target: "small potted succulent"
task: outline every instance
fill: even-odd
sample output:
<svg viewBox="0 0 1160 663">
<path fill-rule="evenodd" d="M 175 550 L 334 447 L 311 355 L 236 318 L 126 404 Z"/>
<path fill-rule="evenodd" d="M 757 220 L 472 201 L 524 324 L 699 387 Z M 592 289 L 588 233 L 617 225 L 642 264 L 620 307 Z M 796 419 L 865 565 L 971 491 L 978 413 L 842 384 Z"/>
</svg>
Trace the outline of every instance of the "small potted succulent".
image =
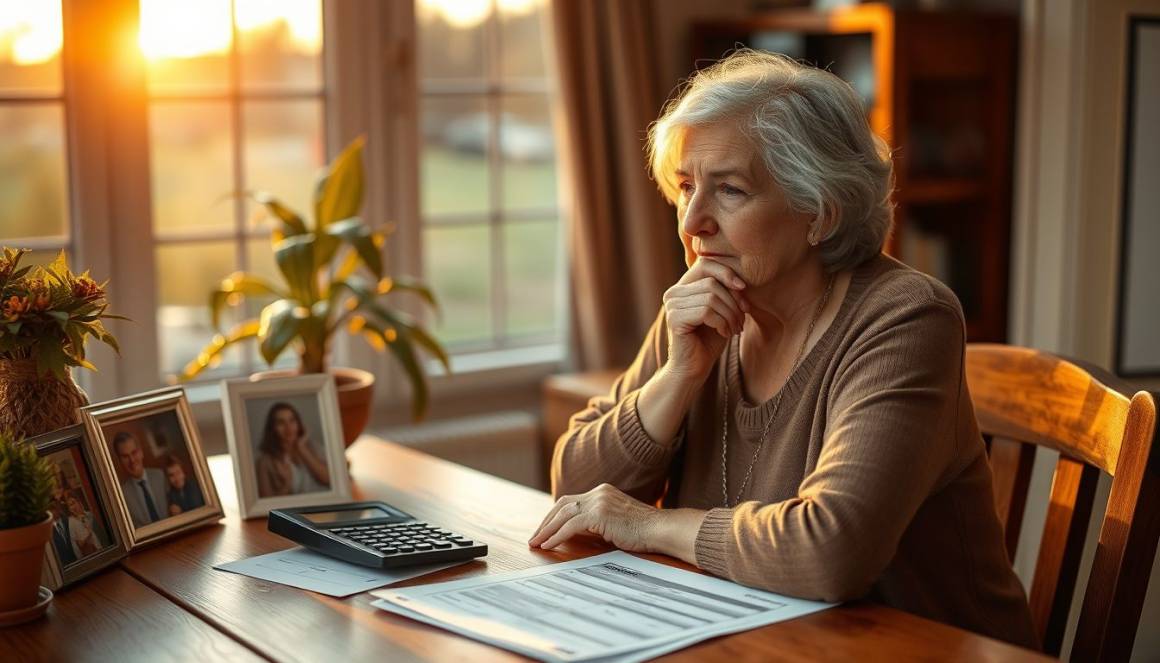
<svg viewBox="0 0 1160 663">
<path fill-rule="evenodd" d="M 398 293 L 412 293 L 432 307 L 438 306 L 430 288 L 411 278 L 386 275 L 381 252 L 388 229 L 372 229 L 359 215 L 364 188 L 362 158 L 363 138 L 356 139 L 328 166 L 314 186 L 312 224 L 267 192 L 252 192 L 247 195 L 262 206 L 276 222 L 271 237 L 273 254 L 283 281 L 276 283 L 242 271 L 229 275 L 210 295 L 211 321 L 219 333 L 183 370 L 178 379 L 189 380 L 219 360 L 221 351 L 236 343 L 255 338 L 262 358 L 270 365 L 290 347 L 299 355 L 299 373 L 333 373 L 336 379 L 345 440 L 349 446 L 363 429 L 369 417 L 373 374 L 357 369 L 328 367 L 331 340 L 340 329 L 363 337 L 380 352 L 389 350 L 405 371 L 412 387 L 412 414 L 420 420 L 427 410 L 426 370 L 415 348 L 426 351 L 450 370 L 448 357 L 438 341 L 413 317 L 389 304 Z M 222 330 L 221 319 L 224 308 L 239 305 L 249 296 L 264 304 L 259 317 Z"/>
<path fill-rule="evenodd" d="M 29 609 L 38 604 L 38 592 L 46 546 L 51 534 L 52 518 L 49 509 L 56 479 L 50 463 L 37 455 L 34 448 L 8 433 L 0 431 L 0 622 L 9 621 L 8 616 Z"/>
<path fill-rule="evenodd" d="M 103 326 L 102 319 L 125 318 L 108 313 L 105 284 L 94 281 L 87 272 L 79 275 L 71 272 L 63 250 L 54 261 L 44 266 L 21 266 L 21 260 L 29 251 L 4 247 L 0 256 L 0 429 L 21 437 L 31 437 L 80 422 L 76 409 L 88 403 L 87 398 L 72 378 L 70 368 L 77 367 L 97 370 L 86 358 L 85 344 L 88 337 L 94 337 L 117 350 L 116 338 Z"/>
</svg>

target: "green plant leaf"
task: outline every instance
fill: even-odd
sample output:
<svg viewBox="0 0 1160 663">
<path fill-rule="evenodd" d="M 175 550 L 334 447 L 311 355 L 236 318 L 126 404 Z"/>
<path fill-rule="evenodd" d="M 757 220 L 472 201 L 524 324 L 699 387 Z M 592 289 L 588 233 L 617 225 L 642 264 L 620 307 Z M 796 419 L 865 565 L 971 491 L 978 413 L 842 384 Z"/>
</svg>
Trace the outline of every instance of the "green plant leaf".
<svg viewBox="0 0 1160 663">
<path fill-rule="evenodd" d="M 283 236 L 292 236 L 307 233 L 308 230 L 301 216 L 282 203 L 279 199 L 264 191 L 256 191 L 247 195 L 250 199 L 264 206 L 269 213 L 281 221 Z"/>
<path fill-rule="evenodd" d="M 371 229 L 358 217 L 351 217 L 333 223 L 325 229 L 326 234 L 340 239 L 353 247 L 355 251 L 365 265 L 377 278 L 381 279 L 383 274 L 382 256 Z"/>
<path fill-rule="evenodd" d="M 258 335 L 260 340 L 259 345 L 260 352 L 264 360 L 271 365 L 297 335 L 302 327 L 304 320 L 310 316 L 309 311 L 291 300 L 281 299 L 270 304 L 262 310 Z"/>
<path fill-rule="evenodd" d="M 222 309 L 233 301 L 240 305 L 240 297 L 232 297 L 233 295 L 284 298 L 289 295 L 262 278 L 241 272 L 236 272 L 221 281 L 218 288 L 211 293 L 210 300 L 211 321 L 215 330 L 220 330 L 220 320 Z"/>
<path fill-rule="evenodd" d="M 218 335 L 208 344 L 202 350 L 197 357 L 186 365 L 178 376 L 178 381 L 186 381 L 193 378 L 210 365 L 213 359 L 219 355 L 225 348 L 240 341 L 257 337 L 260 326 L 259 320 L 248 320 L 237 325 L 224 335 Z"/>
<path fill-rule="evenodd" d="M 316 231 L 320 233 L 333 222 L 357 215 L 361 207 L 363 194 L 363 168 L 361 156 L 365 138 L 360 136 L 350 143 L 334 160 L 330 165 L 325 176 L 318 183 L 315 192 Z"/>
<path fill-rule="evenodd" d="M 275 260 L 290 289 L 291 296 L 303 304 L 310 305 L 317 300 L 317 287 L 316 268 L 314 260 L 314 246 L 315 236 L 312 232 L 285 238 L 275 246 L 274 253 Z"/>
<path fill-rule="evenodd" d="M 419 280 L 404 276 L 392 279 L 393 286 L 388 292 L 402 291 L 414 293 L 418 295 L 434 309 L 437 315 L 441 314 L 440 308 L 437 300 L 432 290 Z"/>
<path fill-rule="evenodd" d="M 425 416 L 427 410 L 429 397 L 425 371 L 415 355 L 412 345 L 412 340 L 407 328 L 393 328 L 394 334 L 390 334 L 387 327 L 368 321 L 366 327 L 378 335 L 402 366 L 411 385 L 412 391 L 412 416 L 415 421 L 421 421 Z"/>
<path fill-rule="evenodd" d="M 398 330 L 405 330 L 410 337 L 439 360 L 446 371 L 450 374 L 451 370 L 449 358 L 441 344 L 425 330 L 409 315 L 399 311 L 390 311 L 376 302 L 367 302 L 364 308 L 376 315 L 385 324 Z"/>
</svg>

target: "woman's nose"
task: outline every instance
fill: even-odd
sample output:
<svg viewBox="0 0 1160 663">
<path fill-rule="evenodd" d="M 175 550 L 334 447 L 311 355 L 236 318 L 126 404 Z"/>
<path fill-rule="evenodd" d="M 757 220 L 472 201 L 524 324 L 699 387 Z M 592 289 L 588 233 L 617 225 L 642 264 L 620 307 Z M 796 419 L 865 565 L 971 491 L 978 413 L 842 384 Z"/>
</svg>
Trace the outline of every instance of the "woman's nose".
<svg viewBox="0 0 1160 663">
<path fill-rule="evenodd" d="M 682 231 L 689 236 L 708 235 L 716 234 L 717 224 L 707 199 L 702 198 L 701 192 L 697 192 L 690 198 L 682 223 Z"/>
</svg>

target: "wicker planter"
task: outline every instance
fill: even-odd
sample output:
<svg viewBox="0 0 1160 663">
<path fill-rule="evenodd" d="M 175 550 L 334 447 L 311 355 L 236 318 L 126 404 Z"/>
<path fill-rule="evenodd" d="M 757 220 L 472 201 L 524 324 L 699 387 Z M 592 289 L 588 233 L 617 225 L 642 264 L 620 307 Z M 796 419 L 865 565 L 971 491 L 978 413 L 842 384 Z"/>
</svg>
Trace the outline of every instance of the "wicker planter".
<svg viewBox="0 0 1160 663">
<path fill-rule="evenodd" d="M 78 409 L 88 404 L 87 396 L 70 375 L 63 380 L 53 375 L 41 375 L 37 373 L 35 359 L 0 359 L 0 428 L 20 437 L 31 437 L 63 428 L 80 422 Z"/>
</svg>

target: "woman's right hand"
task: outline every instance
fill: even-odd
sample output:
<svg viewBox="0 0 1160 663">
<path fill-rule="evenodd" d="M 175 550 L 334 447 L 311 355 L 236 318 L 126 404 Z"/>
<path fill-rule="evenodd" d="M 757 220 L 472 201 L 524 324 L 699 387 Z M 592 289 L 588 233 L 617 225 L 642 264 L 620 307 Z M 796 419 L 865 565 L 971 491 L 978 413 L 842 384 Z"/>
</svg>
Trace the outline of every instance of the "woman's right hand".
<svg viewBox="0 0 1160 663">
<path fill-rule="evenodd" d="M 663 297 L 669 345 L 669 358 L 664 370 L 672 377 L 699 386 L 704 382 L 730 337 L 741 332 L 746 313 L 750 308 L 743 295 L 745 283 L 731 268 L 722 263 L 701 257 L 697 259 L 677 283 L 666 291 Z"/>
</svg>

